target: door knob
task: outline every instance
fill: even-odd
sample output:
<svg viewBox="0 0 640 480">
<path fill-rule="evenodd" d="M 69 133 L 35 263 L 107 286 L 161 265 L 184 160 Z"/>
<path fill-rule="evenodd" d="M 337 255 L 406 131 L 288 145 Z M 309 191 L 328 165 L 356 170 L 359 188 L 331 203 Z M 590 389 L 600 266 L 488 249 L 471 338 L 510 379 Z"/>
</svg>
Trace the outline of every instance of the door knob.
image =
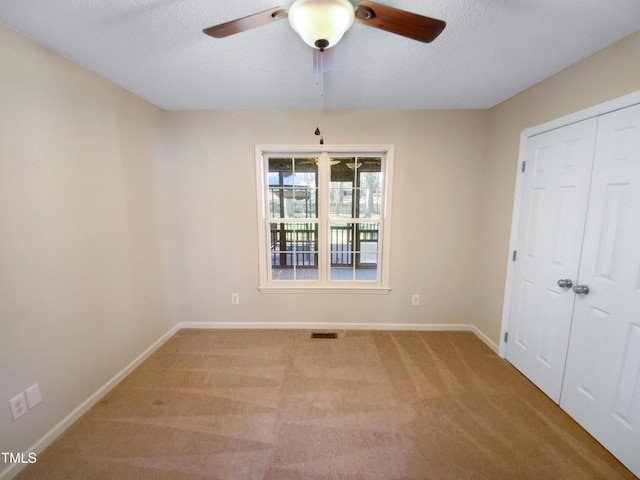
<svg viewBox="0 0 640 480">
<path fill-rule="evenodd" d="M 562 288 L 570 288 L 574 285 L 573 284 L 571 279 L 560 279 L 559 281 L 558 279 L 557 285 Z"/>
<path fill-rule="evenodd" d="M 577 285 L 573 287 L 573 291 L 577 294 L 582 294 L 586 295 L 589 294 L 589 287 L 586 285 Z"/>
</svg>

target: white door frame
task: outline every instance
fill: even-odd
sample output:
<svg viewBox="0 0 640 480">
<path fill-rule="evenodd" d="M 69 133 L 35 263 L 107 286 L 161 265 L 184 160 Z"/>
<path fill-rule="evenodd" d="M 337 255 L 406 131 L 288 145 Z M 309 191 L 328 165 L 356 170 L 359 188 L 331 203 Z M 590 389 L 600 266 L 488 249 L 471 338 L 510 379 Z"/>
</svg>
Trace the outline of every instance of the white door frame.
<svg viewBox="0 0 640 480">
<path fill-rule="evenodd" d="M 504 297 L 503 301 L 502 320 L 499 344 L 499 357 L 506 358 L 506 348 L 505 335 L 508 330 L 511 305 L 512 288 L 514 269 L 514 263 L 512 259 L 513 252 L 516 248 L 522 192 L 523 175 L 522 166 L 525 156 L 525 143 L 528 138 L 551 130 L 637 104 L 640 104 L 640 90 L 632 93 L 594 106 L 521 131 L 518 161 L 518 165 L 515 188 L 507 267 Z"/>
</svg>

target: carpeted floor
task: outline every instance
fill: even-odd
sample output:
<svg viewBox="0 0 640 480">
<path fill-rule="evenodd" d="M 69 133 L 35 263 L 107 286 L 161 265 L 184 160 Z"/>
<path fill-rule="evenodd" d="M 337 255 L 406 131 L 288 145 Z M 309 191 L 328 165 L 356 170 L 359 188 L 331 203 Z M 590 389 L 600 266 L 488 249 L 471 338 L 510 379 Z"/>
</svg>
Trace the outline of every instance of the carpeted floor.
<svg viewBox="0 0 640 480">
<path fill-rule="evenodd" d="M 15 478 L 22 480 L 128 479 L 321 480 L 410 479 L 421 480 L 476 479 L 631 479 L 636 478 L 557 406 L 512 367 L 497 356 L 470 332 L 429 332 L 339 331 L 337 339 L 311 339 L 309 330 L 181 330 L 131 374 Z"/>
</svg>

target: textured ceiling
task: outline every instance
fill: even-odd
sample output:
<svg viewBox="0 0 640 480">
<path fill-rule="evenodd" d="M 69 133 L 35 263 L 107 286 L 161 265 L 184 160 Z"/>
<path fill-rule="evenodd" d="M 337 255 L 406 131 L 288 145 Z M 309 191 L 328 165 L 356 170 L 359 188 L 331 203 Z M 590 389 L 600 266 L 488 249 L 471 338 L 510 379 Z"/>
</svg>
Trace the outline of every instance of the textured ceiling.
<svg viewBox="0 0 640 480">
<path fill-rule="evenodd" d="M 214 39 L 201 33 L 203 28 L 280 5 L 289 7 L 291 0 L 7 0 L 0 0 L 0 21 L 20 33 L 164 109 L 316 109 L 320 102 L 313 65 L 313 50 L 302 42 L 286 20 L 222 39 Z M 432 44 L 424 44 L 356 23 L 332 51 L 332 68 L 324 74 L 324 109 L 450 109 L 491 107 L 570 65 L 640 29 L 640 0 L 377 0 L 381 3 L 447 21 L 447 28 Z"/>
</svg>

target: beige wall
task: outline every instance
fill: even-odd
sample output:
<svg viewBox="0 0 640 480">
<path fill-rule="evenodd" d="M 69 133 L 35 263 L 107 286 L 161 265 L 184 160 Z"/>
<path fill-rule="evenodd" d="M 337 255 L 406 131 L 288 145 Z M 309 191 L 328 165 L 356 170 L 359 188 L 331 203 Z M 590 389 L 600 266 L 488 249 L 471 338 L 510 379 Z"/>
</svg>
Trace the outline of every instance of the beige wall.
<svg viewBox="0 0 640 480">
<path fill-rule="evenodd" d="M 459 284 L 474 275 L 475 242 L 477 221 L 480 210 L 478 198 L 487 133 L 487 111 L 358 111 L 325 113 L 324 136 L 327 144 L 390 143 L 395 144 L 395 160 L 391 262 L 390 269 L 392 291 L 389 295 L 300 294 L 296 295 L 262 294 L 258 292 L 256 195 L 254 157 L 254 143 L 315 143 L 315 112 L 254 112 L 192 112 L 172 113 L 169 123 L 174 145 L 172 160 L 165 171 L 165 204 L 159 209 L 166 213 L 162 239 L 167 242 L 168 264 L 174 266 L 170 276 L 172 313 L 177 321 L 214 322 L 338 322 L 380 324 L 471 324 L 474 317 L 472 305 L 460 291 Z M 412 292 L 421 294 L 421 305 L 413 308 L 409 302 Z M 240 305 L 230 305 L 231 292 L 240 293 Z"/>
<path fill-rule="evenodd" d="M 0 452 L 17 452 L 30 446 L 169 329 L 165 308 L 155 210 L 156 194 L 155 165 L 158 160 L 160 130 L 165 113 L 158 109 L 0 26 Z M 11 418 L 8 400 L 38 381 L 44 402 L 14 423 Z"/>
<path fill-rule="evenodd" d="M 44 403 L 14 423 L 7 408 L 0 409 L 0 452 L 26 449 L 177 322 L 347 322 L 381 324 L 474 324 L 497 343 L 499 334 L 519 136 L 522 129 L 636 90 L 640 90 L 640 34 L 636 34 L 488 111 L 326 112 L 324 129 L 327 143 L 391 143 L 395 145 L 394 209 L 391 260 L 391 293 L 387 295 L 267 295 L 258 293 L 254 143 L 314 143 L 315 112 L 164 112 L 0 26 L 0 364 L 0 403 L 39 381 Z M 410 294 L 421 294 L 421 306 L 410 307 Z M 231 306 L 230 293 L 240 292 L 241 305 Z"/>
<path fill-rule="evenodd" d="M 509 254 L 508 249 L 520 134 L 525 129 L 622 96 L 640 90 L 640 31 L 572 66 L 495 107 L 489 111 L 490 132 L 488 153 L 483 163 L 483 175 L 479 180 L 482 185 L 481 200 L 482 206 L 478 239 L 479 262 L 476 274 L 477 307 L 475 319 L 477 327 L 497 343 L 500 331 L 504 285 Z"/>
</svg>

